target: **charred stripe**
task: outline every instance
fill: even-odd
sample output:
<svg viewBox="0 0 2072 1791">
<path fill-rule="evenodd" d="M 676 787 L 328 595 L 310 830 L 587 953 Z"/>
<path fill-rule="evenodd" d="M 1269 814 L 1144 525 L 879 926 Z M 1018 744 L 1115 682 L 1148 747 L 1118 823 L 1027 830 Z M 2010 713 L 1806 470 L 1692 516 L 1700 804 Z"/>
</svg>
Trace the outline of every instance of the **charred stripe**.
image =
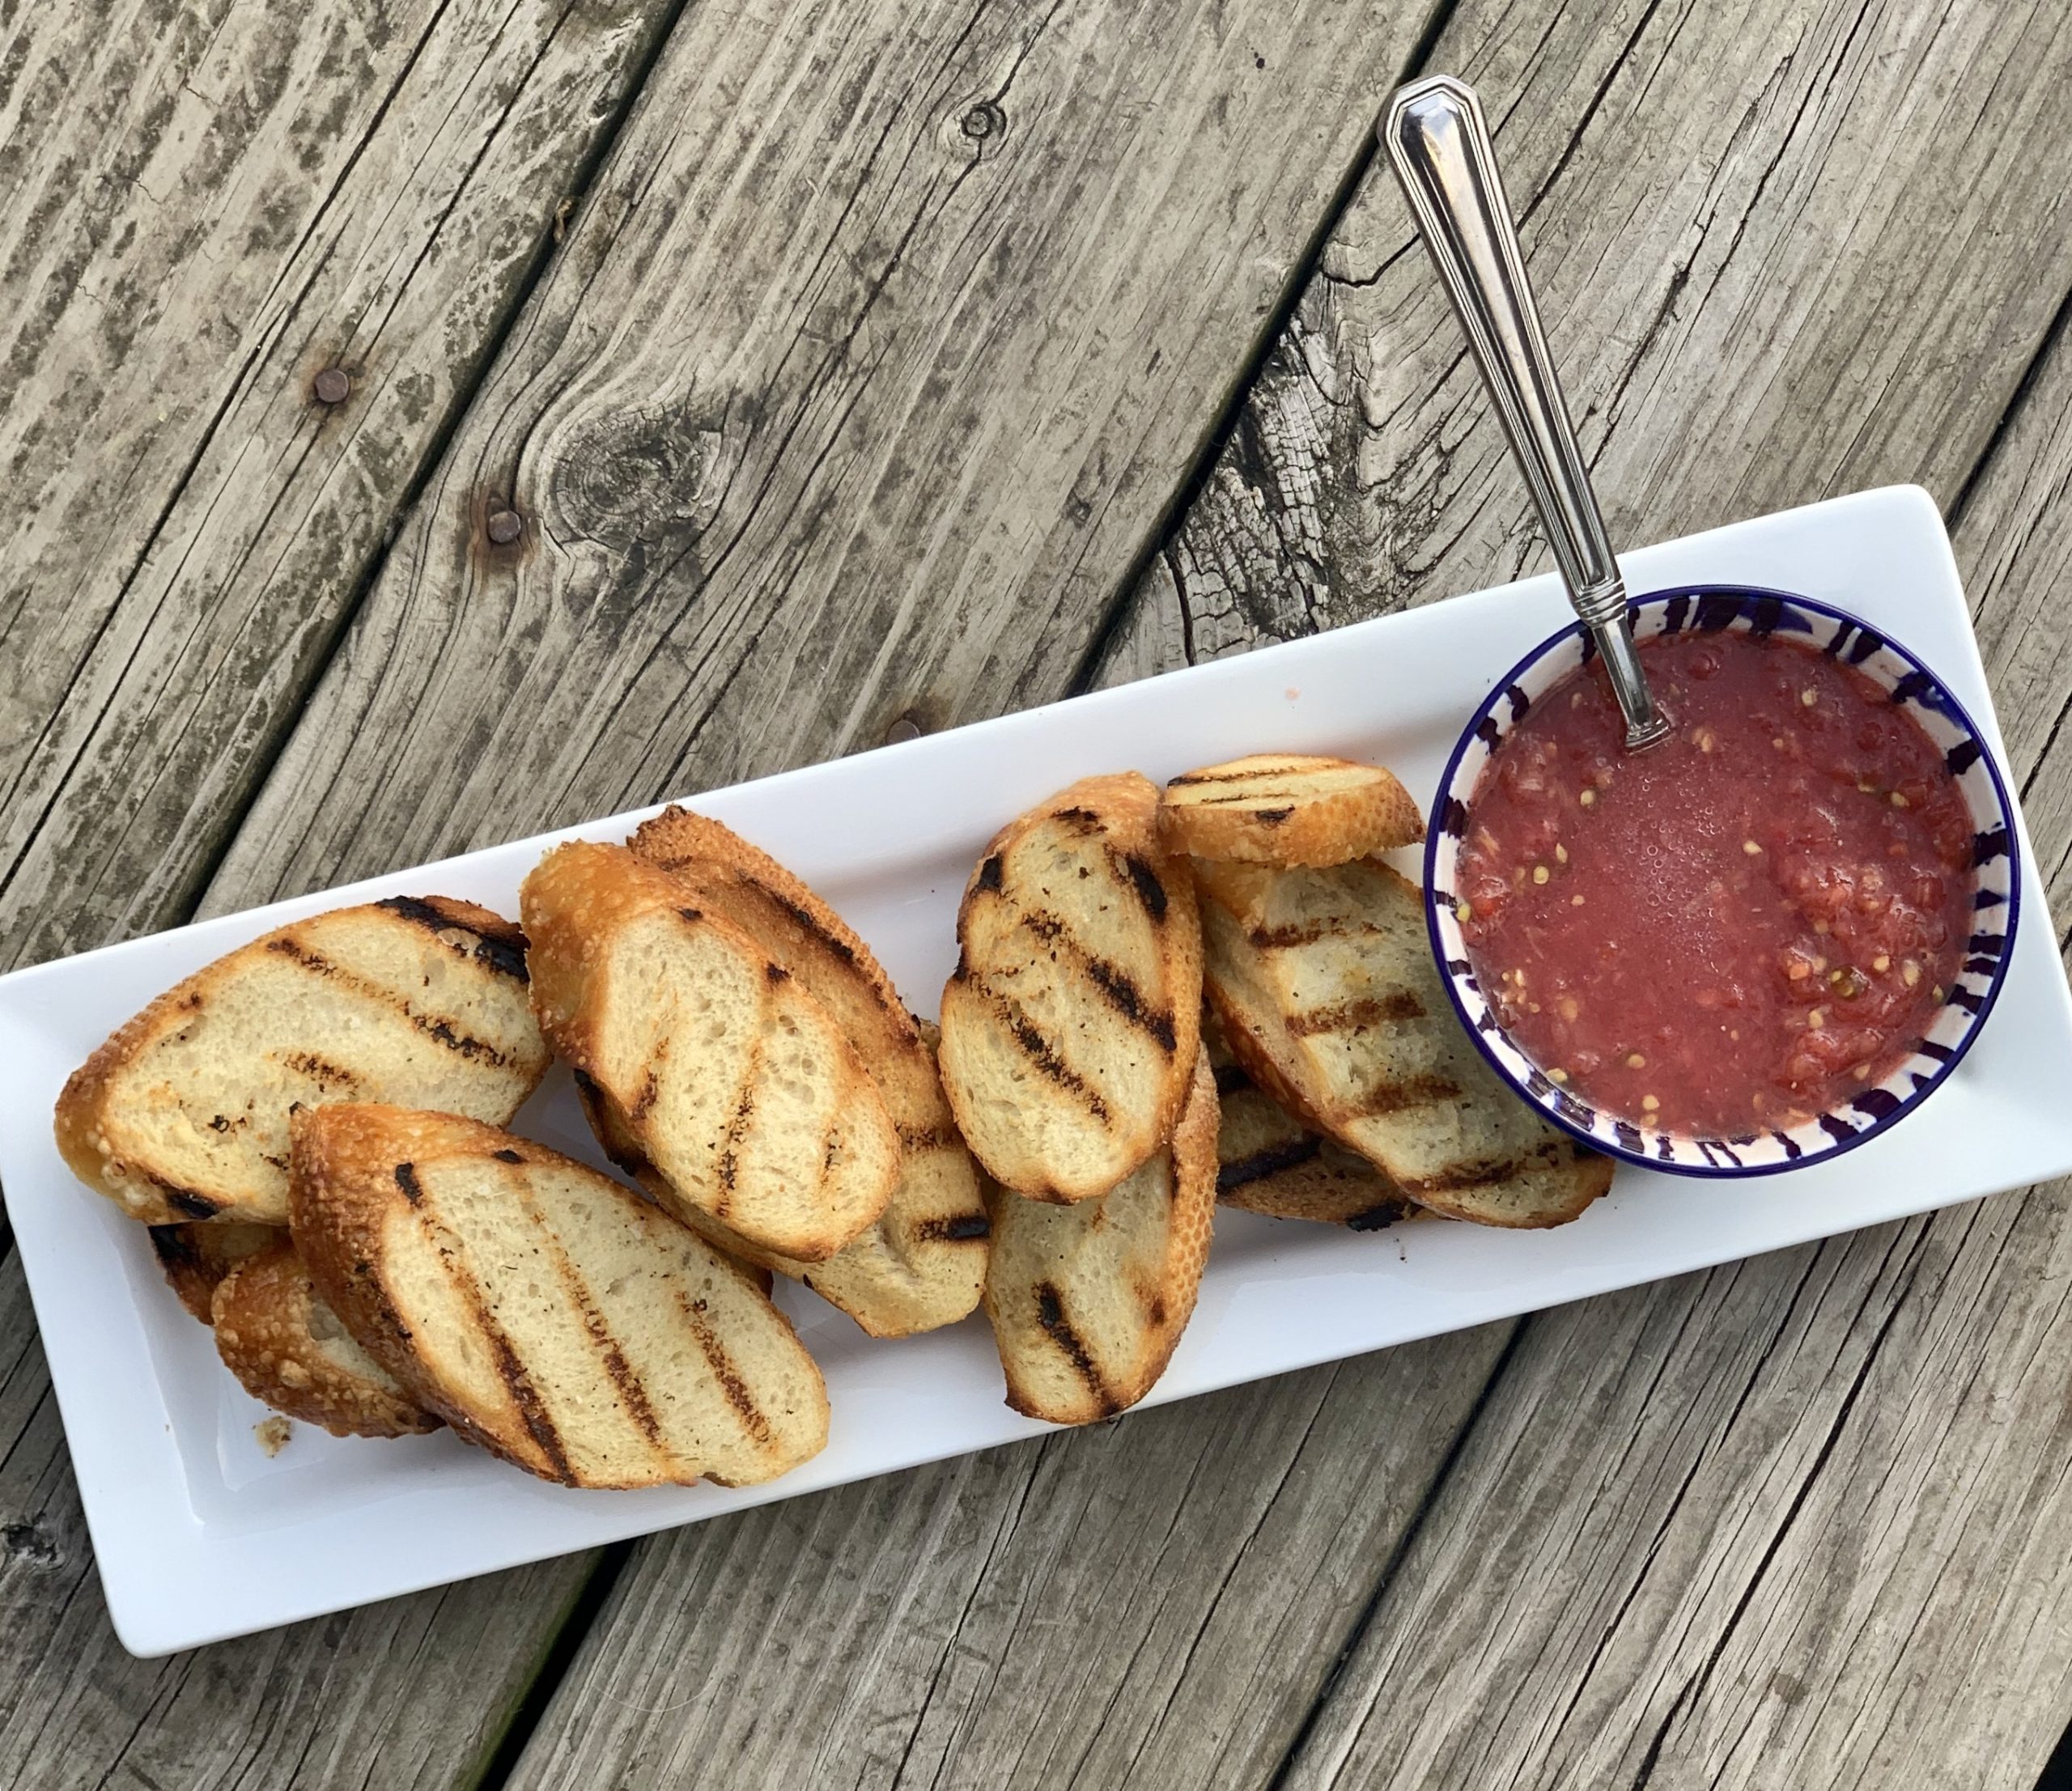
<svg viewBox="0 0 2072 1791">
<path fill-rule="evenodd" d="M 961 1242 L 985 1240 L 990 1234 L 990 1222 L 983 1213 L 956 1215 L 923 1220 L 913 1228 L 912 1235 L 917 1241 Z"/>
<path fill-rule="evenodd" d="M 1425 1075 L 1407 1078 L 1398 1082 L 1380 1084 L 1369 1090 L 1349 1117 L 1373 1117 L 1400 1112 L 1457 1098 L 1461 1092 L 1458 1085 L 1441 1076 Z"/>
<path fill-rule="evenodd" d="M 1310 1134 L 1221 1165 L 1216 1178 L 1217 1193 L 1221 1195 L 1315 1160 L 1321 1152 L 1322 1141 Z"/>
<path fill-rule="evenodd" d="M 767 1447 L 771 1440 L 771 1425 L 734 1364 L 709 1324 L 686 1297 L 681 1286 L 676 1290 L 679 1306 L 728 1403 L 732 1406 L 754 1441 Z"/>
<path fill-rule="evenodd" d="M 1289 1034 L 1300 1038 L 1357 1030 L 1386 1022 L 1423 1019 L 1428 1012 L 1413 991 L 1401 990 L 1381 998 L 1358 998 L 1293 1016 L 1285 1023 Z"/>
<path fill-rule="evenodd" d="M 1036 1292 L 1038 1325 L 1064 1354 L 1094 1397 L 1102 1416 L 1111 1415 L 1123 1408 L 1123 1403 L 1112 1393 L 1083 1341 L 1066 1316 L 1059 1292 L 1053 1284 L 1047 1281 L 1038 1284 Z"/>
</svg>

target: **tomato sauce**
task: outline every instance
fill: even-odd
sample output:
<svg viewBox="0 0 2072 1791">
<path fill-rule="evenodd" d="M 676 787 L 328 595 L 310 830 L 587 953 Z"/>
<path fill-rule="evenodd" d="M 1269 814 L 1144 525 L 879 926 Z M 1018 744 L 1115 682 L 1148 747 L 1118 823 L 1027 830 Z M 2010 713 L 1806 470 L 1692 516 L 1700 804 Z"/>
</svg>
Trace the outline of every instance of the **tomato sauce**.
<svg viewBox="0 0 2072 1791">
<path fill-rule="evenodd" d="M 1640 647 L 1651 685 L 1675 728 L 1670 740 L 1639 755 L 1624 753 L 1621 718 L 1599 665 L 1583 667 L 1539 698 L 1494 752 L 1471 800 L 1458 868 L 1456 908 L 1480 984 L 1512 1040 L 1556 1081 L 1614 1118 L 1683 1135 L 1726 1140 L 1801 1125 L 1888 1075 L 1916 1046 L 1959 970 L 1971 913 L 1974 832 L 1966 803 L 1939 750 L 1909 711 L 1860 672 L 1799 643 L 1731 631 L 1654 636 Z"/>
</svg>

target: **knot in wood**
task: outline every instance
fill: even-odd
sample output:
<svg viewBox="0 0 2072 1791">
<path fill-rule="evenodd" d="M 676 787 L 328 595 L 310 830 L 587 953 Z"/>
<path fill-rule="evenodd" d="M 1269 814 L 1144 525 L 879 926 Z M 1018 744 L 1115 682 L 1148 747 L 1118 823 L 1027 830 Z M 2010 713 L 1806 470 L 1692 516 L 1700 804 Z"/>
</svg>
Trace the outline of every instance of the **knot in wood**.
<svg viewBox="0 0 2072 1791">
<path fill-rule="evenodd" d="M 982 140 L 998 136 L 1004 131 L 1006 121 L 1003 109 L 992 101 L 987 100 L 972 105 L 964 114 L 961 122 L 961 129 L 966 137 L 976 140 Z"/>
<path fill-rule="evenodd" d="M 623 554 L 638 545 L 686 548 L 709 520 L 712 474 L 720 455 L 721 432 L 702 405 L 696 415 L 686 408 L 645 408 L 596 417 L 574 428 L 556 459 L 551 483 L 556 507 L 573 532 Z"/>
</svg>

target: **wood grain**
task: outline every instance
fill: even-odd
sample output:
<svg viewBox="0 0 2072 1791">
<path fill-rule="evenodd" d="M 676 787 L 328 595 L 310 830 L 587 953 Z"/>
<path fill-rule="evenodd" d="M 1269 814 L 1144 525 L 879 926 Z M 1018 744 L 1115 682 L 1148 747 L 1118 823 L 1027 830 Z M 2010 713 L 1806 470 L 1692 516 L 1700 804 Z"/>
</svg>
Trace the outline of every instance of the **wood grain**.
<svg viewBox="0 0 2072 1791">
<path fill-rule="evenodd" d="M 639 71 L 667 7 L 662 0 L 405 0 L 305 7 L 122 0 L 116 6 L 23 8 L 8 30 L 0 95 L 0 458 L 11 495 L 0 534 L 0 901 L 16 919 L 0 941 L 0 970 L 163 926 L 185 915 L 380 552 L 395 516 L 475 379 Z M 349 376 L 346 401 L 326 405 L 313 388 L 326 369 Z"/>
<path fill-rule="evenodd" d="M 2058 1739 L 2072 1696 L 2072 1652 L 2057 1632 L 2068 1589 L 2053 1534 L 2065 1453 L 2068 1190 L 2058 1186 L 1533 1319 L 1287 1776 L 1289 1786 L 1437 1783 L 1800 1785 L 2029 1785 Z M 1762 282 L 1705 260 L 1718 223 L 1643 189 L 1620 223 L 1676 244 L 1661 305 L 1607 282 L 1584 313 L 1550 307 L 1570 365 L 1617 369 L 1611 389 L 1576 379 L 1596 460 L 1629 539 L 1894 477 L 1968 497 L 1957 537 L 2042 858 L 2061 902 L 2072 834 L 2072 642 L 2050 615 L 2072 556 L 2065 519 L 2072 379 L 2061 308 L 2072 278 L 2061 224 L 2040 285 L 2010 244 L 2026 204 L 2059 217 L 2064 166 L 2026 199 L 2027 172 L 1981 185 L 1983 164 L 1933 175 L 1921 157 L 1963 119 L 1986 141 L 2022 117 L 2067 64 L 2064 23 L 2054 10 L 1802 16 L 1734 19 L 1739 51 L 1667 7 L 1650 11 L 1592 128 L 1641 91 L 1647 109 L 1618 127 L 1655 145 L 1679 108 L 1734 122 L 1726 151 L 1650 155 L 1645 172 L 1702 167 L 1707 195 L 1739 189 L 1761 200 L 1730 223 Z M 1533 564 L 1522 498 L 1488 473 L 1494 433 L 1414 397 L 1443 385 L 1449 341 L 1429 361 L 1415 305 L 1386 296 L 1399 250 L 1361 248 L 1358 203 L 1204 496 L 1148 581 L 1104 670 L 1113 679 L 1512 575 Z M 1535 274 L 1587 262 L 1603 282 L 1617 244 L 1575 240 L 1563 193 L 1617 190 L 1623 146 L 1582 135 L 1552 188 L 1529 172 Z M 2020 312 L 2011 337 L 1955 316 L 1981 277 L 1981 316 Z M 1701 416 L 1705 460 L 1658 420 Z M 2012 428 L 1993 440 L 2006 399 L 2021 394 Z M 2040 376 L 2023 386 L 2032 353 L 2053 343 Z M 1512 117 L 1543 104 L 1530 84 Z"/>
<path fill-rule="evenodd" d="M 1786 3 L 1729 8 L 1665 0 L 1658 5 L 1593 6 L 1575 31 L 1540 9 L 1464 5 L 1438 44 L 1433 64 L 1466 73 L 1485 93 L 1534 278 L 1615 541 L 1657 540 L 1853 488 L 1916 480 L 1949 500 L 1980 459 L 2072 274 L 2072 138 L 2049 122 L 2072 49 L 2072 19 L 2041 2 L 1989 8 Z M 1552 564 L 1443 297 L 1388 178 L 1378 169 L 1357 193 L 1199 497 L 1151 572 L 1099 675 L 1110 682 L 1497 583 Z"/>
<path fill-rule="evenodd" d="M 581 1585 L 584 1562 L 554 1562 L 155 1662 L 132 1661 L 113 1638 L 92 1572 L 91 1551 L 16 1257 L 0 1264 L 0 1782 L 28 1791 L 47 1786 L 204 1787 L 221 1785 L 432 1787 L 473 1782 Z"/>
<path fill-rule="evenodd" d="M 1272 1588 L 1303 1578 L 1332 1544 L 1328 1524 L 1294 1525 L 1246 1539 L 1247 1573 L 1226 1578 L 1231 1532 L 1190 1515 L 1204 1487 L 1186 1415 L 1220 1441 L 1217 1474 L 1238 1487 L 1275 1473 L 1281 1459 L 1207 1403 L 1120 1424 L 1173 1424 L 1180 1436 L 1112 1484 L 1115 1516 L 1074 1534 L 1062 1605 L 1085 1616 L 1055 1627 L 1021 1595 L 1038 1543 L 1013 1530 L 1005 1548 L 928 1547 L 928 1571 L 873 1563 L 824 1604 L 811 1596 L 822 1553 L 868 1555 L 885 1522 L 863 1492 L 826 1496 L 834 1536 L 798 1566 L 765 1538 L 784 1520 L 773 1509 L 711 1537 L 689 1532 L 642 1557 L 523 1757 L 521 1785 L 597 1776 L 639 1786 L 715 1774 L 744 1747 L 743 1782 L 791 1782 L 832 1770 L 857 1784 L 975 1785 L 1054 1779 L 1153 1785 L 1268 1784 L 1298 1733 L 1284 1686 L 1313 1684 L 1334 1657 L 1336 1618 L 1291 1635 Z M 1106 682 L 1512 575 L 1526 532 L 1522 501 L 1458 359 L 1457 335 L 1380 175 L 1369 176 L 1211 478 L 1100 664 Z M 1657 303 L 1663 270 L 1645 256 L 1620 259 L 1633 214 L 1616 175 L 1629 138 L 1660 144 L 1663 164 L 1705 163 L 1747 210 L 1734 220 L 1751 261 L 1706 270 L 1722 306 L 1752 303 L 1752 266 L 1782 282 L 1822 278 L 1834 244 L 1904 209 L 1894 256 L 1932 245 L 1968 171 L 1918 191 L 1919 170 L 1891 163 L 1892 114 L 1914 103 L 1904 83 L 1870 86 L 1849 127 L 1865 138 L 1808 214 L 1771 169 L 1808 152 L 1794 130 L 1798 93 L 1747 112 L 1696 102 L 1718 87 L 1723 41 L 1698 17 L 1673 16 L 1637 32 L 1625 8 L 1514 12 L 1466 6 L 1433 58 L 1507 95 L 1506 165 L 1533 170 L 1536 225 L 1606 280 L 1549 304 L 1558 342 Z M 1975 356 L 1972 376 L 1938 384 L 1931 423 L 1894 418 L 1886 435 L 1846 448 L 1860 395 L 1814 383 L 1794 395 L 1791 418 L 1830 457 L 1813 491 L 1801 466 L 1770 468 L 1752 421 L 1710 469 L 1675 470 L 1683 449 L 1641 410 L 1594 428 L 1689 524 L 1717 520 L 1709 478 L 1737 482 L 1754 509 L 1892 476 L 1961 481 L 1991 435 L 2052 308 L 2034 303 L 2014 340 L 1981 318 L 1955 345 L 1926 294 L 1899 325 L 1940 357 Z M 1598 1374 L 1637 1351 L 1638 1366 L 1585 1408 L 1617 1448 L 1661 1399 L 1665 1421 L 1714 1376 L 1758 1377 L 1788 1303 L 1751 1267 L 1747 1284 L 1713 1288 L 1713 1352 L 1673 1389 L 1650 1385 L 1678 1322 L 1640 1301 L 1624 1331 L 1577 1348 Z M 1343 1488 L 1427 1481 L 1435 1467 L 1392 1434 L 1408 1415 L 1425 1449 L 1455 1433 L 1433 1423 L 1435 1401 L 1465 1413 L 1474 1382 L 1416 1385 L 1380 1436 L 1370 1423 L 1313 1427 L 1303 1472 Z M 697 1678 L 730 1688 L 724 1704 L 654 1691 L 612 1696 L 681 1656 L 668 1589 L 694 1581 L 745 1599 L 762 1575 L 809 1654 L 776 1653 L 772 1632 L 701 1639 Z M 1852 313 L 1837 308 L 1778 337 L 1717 312 L 1688 326 L 1740 345 L 1736 363 L 1705 368 L 1722 397 L 1767 366 L 1847 367 L 1858 353 Z M 1462 481 L 1412 520 L 1392 481 L 1434 416 L 1384 405 L 1377 392 L 1421 389 L 1447 391 L 1441 429 Z M 1846 25 L 1781 6 L 1737 27 L 1760 52 L 1800 28 L 1827 53 L 1799 79 L 1857 92 Z M 1399 1675 L 1368 1687 L 1378 1705 L 1467 1730 L 1481 1717 L 1434 1670 L 1410 1694 Z M 1543 1563 L 1502 1550 L 1498 1530 L 1461 1529 L 1487 1589 L 1529 1602 Z M 1484 560 L 1424 563 L 1458 518 L 1502 503 L 1510 519 L 1484 538 Z M 1972 40 L 1925 47 L 1950 84 L 1989 81 L 2002 57 Z M 1340 1366 L 1314 1411 L 1365 1402 L 1384 1359 Z M 1613 142 L 1572 138 L 1565 122 L 1632 87 Z M 1181 1536 L 1203 1561 L 1199 1573 L 1140 1597 Z M 1206 1624 L 1221 1639 L 1216 1656 L 1173 1678 L 1170 1649 Z M 1021 1481 L 989 1483 L 979 1538 L 1000 1535 Z M 1379 1591 L 1393 1585 L 1388 1533 L 1363 1537 L 1358 1554 Z M 996 1642 L 962 1615 L 1004 1607 L 1025 1628 Z M 1378 1751 L 1347 1782 L 1419 1783 Z M 2011 266 L 1981 308 L 2037 296 Z M 1436 1632 L 1409 1626 L 1399 1639 L 1409 1657 Z M 1574 1423 L 1573 1381 L 1548 1402 Z M 1068 1450 L 1078 1438 L 1051 1444 L 1035 1481 Z M 1640 382 L 1688 375 L 1657 365 Z M 955 1675 L 961 1647 L 982 1663 Z M 1010 1673 L 1002 1657 L 1050 1667 Z"/>
<path fill-rule="evenodd" d="M 909 712 L 930 728 L 1059 695 L 1072 685 L 1127 570 L 1148 544 L 1363 150 L 1372 106 L 1415 40 L 1427 6 L 1164 0 L 1155 5 L 715 3 L 687 12 L 594 194 L 465 422 L 228 857 L 240 888 L 299 889 L 847 750 Z M 507 502 L 524 520 L 520 540 L 488 542 L 486 515 Z"/>
<path fill-rule="evenodd" d="M 383 545 L 394 512 L 442 437 L 638 74 L 666 8 L 653 4 L 360 4 L 304 9 L 138 4 L 27 9 L 13 19 L 0 65 L 1 450 L 13 501 L 0 525 L 0 899 L 7 910 L 0 968 L 180 920 Z M 503 1727 L 591 1566 L 585 1555 L 159 1663 L 130 1661 L 109 1630 L 19 1268 L 0 1267 L 0 1780 L 26 1788 L 60 1784 L 447 1784 L 471 1776 Z M 349 367 L 352 390 L 336 408 L 315 401 L 317 371 Z"/>
<path fill-rule="evenodd" d="M 1268 1777 L 1318 1693 L 1375 1579 L 1498 1358 L 1505 1326 L 1249 1386 L 924 1471 L 760 1509 L 644 1544 L 521 1757 L 513 1786 L 916 1785 L 999 1788 L 1256 1784 Z"/>
</svg>

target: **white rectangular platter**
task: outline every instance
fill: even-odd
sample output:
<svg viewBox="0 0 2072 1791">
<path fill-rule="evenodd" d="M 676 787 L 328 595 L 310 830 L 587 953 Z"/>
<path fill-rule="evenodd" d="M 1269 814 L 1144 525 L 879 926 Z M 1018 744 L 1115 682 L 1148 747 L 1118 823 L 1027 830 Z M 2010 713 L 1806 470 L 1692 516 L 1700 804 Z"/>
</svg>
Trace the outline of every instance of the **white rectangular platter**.
<svg viewBox="0 0 2072 1791">
<path fill-rule="evenodd" d="M 796 1287 L 779 1292 L 826 1373 L 834 1416 L 825 1454 L 773 1486 L 610 1493 L 542 1485 L 447 1435 L 393 1441 L 337 1441 L 304 1426 L 270 1459 L 253 1437 L 263 1413 L 219 1367 L 208 1334 L 175 1305 L 139 1229 L 70 1178 L 51 1143 L 50 1111 L 65 1077 L 114 1026 L 176 979 L 293 915 L 392 893 L 448 893 L 515 914 L 519 881 L 554 838 L 622 838 L 641 815 L 627 815 L 39 966 L 0 980 L 0 1169 L 115 1627 L 126 1647 L 146 1657 L 996 1445 L 1043 1429 L 1009 1411 L 983 1321 L 901 1343 L 877 1343 Z M 1611 1195 L 1572 1226 L 1543 1234 L 1422 1224 L 1369 1235 L 1224 1213 L 1194 1321 L 1151 1402 L 1160 1403 L 1695 1269 L 2036 1182 L 2072 1169 L 2072 1107 L 2062 1097 L 2072 1009 L 2025 833 L 2023 918 L 2004 993 L 1976 1047 L 1946 1085 L 1893 1133 L 1820 1165 L 1742 1185 L 1704 1184 L 1622 1169 Z M 1008 817 L 1081 775 L 1135 766 L 1158 779 L 1244 751 L 1324 749 L 1386 762 L 1428 800 L 1460 725 L 1493 678 L 1569 617 L 1556 581 L 1546 577 L 695 799 L 813 882 L 872 943 L 916 1010 L 930 1014 L 954 957 L 954 906 L 984 841 Z M 1937 511 L 1925 492 L 1907 487 L 1864 494 L 1635 552 L 1624 562 L 1634 592 L 1709 579 L 1783 588 L 1854 610 L 1934 666 L 2002 750 L 1957 573 Z M 600 1164 L 558 1072 L 520 1116 L 516 1129 Z"/>
</svg>

